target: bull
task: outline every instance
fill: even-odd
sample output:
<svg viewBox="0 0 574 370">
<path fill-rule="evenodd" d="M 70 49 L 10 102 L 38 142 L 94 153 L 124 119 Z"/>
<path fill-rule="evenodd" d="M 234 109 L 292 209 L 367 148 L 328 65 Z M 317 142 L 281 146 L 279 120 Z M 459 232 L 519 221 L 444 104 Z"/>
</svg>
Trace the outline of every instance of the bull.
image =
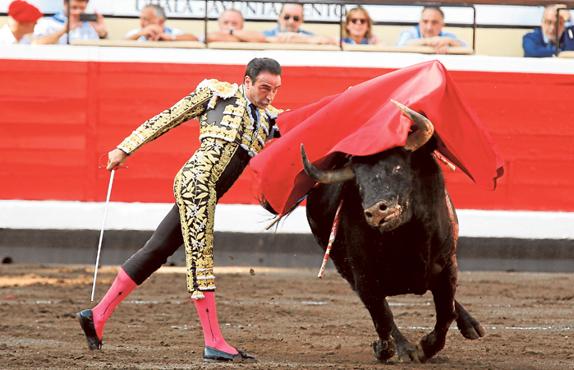
<svg viewBox="0 0 574 370">
<path fill-rule="evenodd" d="M 393 148 L 374 155 L 349 158 L 342 156 L 334 160 L 333 170 L 321 170 L 309 162 L 301 145 L 301 152 L 305 172 L 318 183 L 308 194 L 306 212 L 312 233 L 320 246 L 326 248 L 336 211 L 340 204 L 339 225 L 331 254 L 336 269 L 358 295 L 370 314 L 379 338 L 372 346 L 378 361 L 387 361 L 397 354 L 400 361 L 424 362 L 444 348 L 448 329 L 455 320 L 462 335 L 470 340 L 484 336 L 484 328 L 455 299 L 457 276 L 456 248 L 458 232 L 458 223 L 453 205 L 446 191 L 441 169 L 433 156 L 437 143 L 433 125 L 425 116 L 399 103 L 394 102 L 414 124 L 404 147 Z M 432 292 L 436 315 L 435 327 L 415 345 L 408 341 L 394 322 L 386 297 L 404 294 L 424 294 L 428 289 Z"/>
</svg>

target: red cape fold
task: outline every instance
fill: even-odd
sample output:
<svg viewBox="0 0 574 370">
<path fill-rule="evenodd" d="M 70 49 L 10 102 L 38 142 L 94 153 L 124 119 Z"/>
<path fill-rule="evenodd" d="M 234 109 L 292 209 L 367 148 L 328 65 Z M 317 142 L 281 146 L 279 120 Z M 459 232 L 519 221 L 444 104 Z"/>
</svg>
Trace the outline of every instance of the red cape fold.
<svg viewBox="0 0 574 370">
<path fill-rule="evenodd" d="M 503 162 L 496 152 L 486 130 L 475 115 L 462 100 L 455 84 L 442 64 L 437 61 L 430 61 L 394 71 L 351 87 L 341 93 L 324 98 L 319 101 L 280 115 L 277 121 L 283 137 L 270 143 L 250 164 L 256 176 L 259 195 L 268 201 L 273 208 L 281 214 L 288 213 L 315 183 L 304 173 L 300 152 L 300 145 L 304 144 L 309 160 L 320 168 L 328 168 L 331 154 L 338 152 L 354 156 L 366 156 L 404 145 L 412 122 L 401 114 L 399 110 L 389 99 L 394 99 L 425 115 L 433 122 L 441 153 L 478 184 L 494 190 L 497 178 L 503 174 Z"/>
</svg>

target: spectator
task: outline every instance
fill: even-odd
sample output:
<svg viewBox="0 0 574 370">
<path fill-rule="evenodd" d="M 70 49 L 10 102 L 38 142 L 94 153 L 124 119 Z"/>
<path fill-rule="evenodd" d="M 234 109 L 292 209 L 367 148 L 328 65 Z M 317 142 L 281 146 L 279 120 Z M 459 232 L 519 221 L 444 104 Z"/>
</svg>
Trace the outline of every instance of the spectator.
<svg viewBox="0 0 574 370">
<path fill-rule="evenodd" d="M 569 27 L 573 25 L 571 11 L 569 10 L 568 9 L 566 4 L 557 4 L 557 7 L 561 9 L 565 9 L 560 11 L 560 15 L 564 17 L 565 21 L 565 27 Z"/>
<path fill-rule="evenodd" d="M 250 31 L 244 30 L 244 19 L 241 11 L 234 9 L 227 9 L 221 13 L 218 19 L 218 24 L 219 30 L 208 34 L 207 41 L 210 42 L 220 41 L 233 42 L 266 42 L 266 38 L 261 33 L 254 31 Z"/>
<path fill-rule="evenodd" d="M 359 6 L 352 9 L 347 13 L 344 26 L 342 42 L 346 44 L 378 44 L 378 39 L 372 32 L 372 20 L 368 12 L 363 8 Z"/>
<path fill-rule="evenodd" d="M 314 34 L 301 28 L 304 21 L 304 9 L 302 4 L 296 3 L 285 3 L 282 7 L 278 19 L 277 26 L 273 29 L 265 31 L 262 34 L 267 38 L 267 42 L 286 43 L 326 44 L 331 44 L 336 45 L 337 43 L 335 39 L 330 37 L 314 35 Z"/>
<path fill-rule="evenodd" d="M 34 32 L 34 28 L 39 18 L 41 18 L 43 14 L 39 10 L 39 9 L 25 1 L 16 0 L 9 4 L 8 13 L 8 23 L 1 28 L 0 29 L 0 45 L 19 44 L 31 44 L 31 39 L 30 35 Z"/>
<path fill-rule="evenodd" d="M 467 46 L 464 42 L 458 39 L 454 34 L 443 31 L 444 23 L 444 13 L 440 7 L 434 6 L 427 6 L 423 8 L 418 26 L 401 33 L 397 46 L 429 46 L 434 48 L 435 52 L 441 54 L 448 53 L 448 48 L 452 47 Z"/>
<path fill-rule="evenodd" d="M 89 0 L 63 0 L 63 7 L 64 9 L 48 19 L 42 19 L 36 27 L 34 43 L 41 44 L 67 44 L 67 30 L 69 22 L 69 32 L 71 40 L 78 39 L 85 39 L 96 40 L 106 38 L 108 34 L 103 15 L 95 13 L 96 21 L 83 21 L 81 15 L 85 13 Z M 70 19 L 66 18 L 69 12 Z"/>
<path fill-rule="evenodd" d="M 547 5 L 544 10 L 540 27 L 536 27 L 533 31 L 524 35 L 523 40 L 524 57 L 552 57 L 557 51 L 557 47 L 561 50 L 574 50 L 574 26 L 565 27 L 565 12 L 561 12 L 559 17 L 557 11 L 560 7 L 559 5 Z M 559 42 L 557 43 L 557 33 Z"/>
<path fill-rule="evenodd" d="M 198 41 L 197 37 L 191 34 L 185 33 L 183 31 L 176 28 L 172 28 L 165 25 L 167 19 L 165 11 L 160 5 L 154 4 L 148 4 L 142 8 L 140 15 L 140 28 L 131 30 L 126 34 L 125 38 L 129 40 L 148 41 Z"/>
</svg>

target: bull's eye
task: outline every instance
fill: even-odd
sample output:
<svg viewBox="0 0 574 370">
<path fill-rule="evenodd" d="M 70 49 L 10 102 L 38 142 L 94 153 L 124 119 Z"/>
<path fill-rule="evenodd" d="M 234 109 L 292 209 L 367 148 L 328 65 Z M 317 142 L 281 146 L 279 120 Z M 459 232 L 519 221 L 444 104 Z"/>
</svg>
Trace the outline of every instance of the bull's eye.
<svg viewBox="0 0 574 370">
<path fill-rule="evenodd" d="M 396 174 L 400 172 L 401 168 L 401 167 L 402 166 L 398 165 L 394 167 L 392 171 L 393 174 Z"/>
</svg>

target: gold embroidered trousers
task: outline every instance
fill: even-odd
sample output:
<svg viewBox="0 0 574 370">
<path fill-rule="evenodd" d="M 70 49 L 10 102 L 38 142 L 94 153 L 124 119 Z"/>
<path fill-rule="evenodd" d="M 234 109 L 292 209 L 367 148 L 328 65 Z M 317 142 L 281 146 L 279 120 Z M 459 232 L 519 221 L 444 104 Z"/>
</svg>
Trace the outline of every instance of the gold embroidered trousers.
<svg viewBox="0 0 574 370">
<path fill-rule="evenodd" d="M 215 290 L 215 279 L 213 271 L 213 238 L 215 209 L 218 198 L 224 194 L 239 176 L 249 161 L 249 156 L 238 144 L 214 138 L 204 138 L 199 148 L 177 174 L 174 183 L 174 191 L 176 202 L 179 212 L 183 239 L 185 247 L 187 280 L 187 287 L 193 298 L 198 299 L 204 298 L 202 291 Z"/>
</svg>

